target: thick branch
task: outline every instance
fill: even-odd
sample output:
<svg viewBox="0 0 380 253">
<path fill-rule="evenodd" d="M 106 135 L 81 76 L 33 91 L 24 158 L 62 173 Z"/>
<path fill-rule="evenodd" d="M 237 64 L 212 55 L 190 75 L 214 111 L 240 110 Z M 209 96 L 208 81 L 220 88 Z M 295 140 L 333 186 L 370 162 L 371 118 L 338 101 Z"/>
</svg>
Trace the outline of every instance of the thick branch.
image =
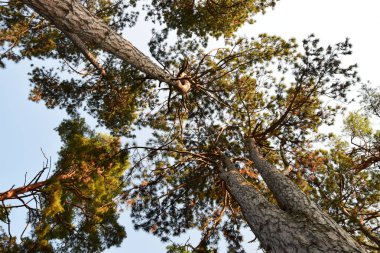
<svg viewBox="0 0 380 253">
<path fill-rule="evenodd" d="M 76 173 L 74 172 L 73 172 L 61 175 L 56 175 L 44 181 L 37 182 L 28 184 L 23 186 L 0 193 L 0 201 L 4 201 L 4 200 L 20 198 L 20 194 L 21 195 L 30 192 L 36 191 L 42 188 L 47 185 L 53 180 L 65 180 L 70 178 Z M 21 196 L 21 197 L 25 197 L 25 195 Z"/>
<path fill-rule="evenodd" d="M 372 156 L 367 159 L 363 161 L 358 165 L 352 169 L 353 171 L 357 172 L 361 172 L 361 171 L 366 169 L 372 165 L 378 162 L 380 162 L 380 156 Z"/>
<path fill-rule="evenodd" d="M 81 51 L 88 61 L 90 61 L 93 66 L 99 71 L 102 76 L 106 76 L 106 72 L 102 65 L 101 65 L 93 54 L 89 51 L 87 47 L 83 42 L 76 34 L 70 33 L 65 33 L 70 39 Z"/>
<path fill-rule="evenodd" d="M 6 191 L 7 192 L 0 193 L 0 201 L 2 201 L 10 199 L 14 199 L 18 197 L 20 195 L 28 192 L 35 191 L 43 187 L 47 184 L 47 181 L 43 181 L 20 187 Z"/>
<path fill-rule="evenodd" d="M 357 215 L 355 215 L 351 214 L 343 205 L 341 207 L 344 214 L 351 220 L 357 224 L 359 228 L 365 235 L 368 238 L 373 242 L 376 243 L 379 248 L 380 248 L 380 239 L 376 234 L 371 231 L 371 229 L 364 224 L 363 220 L 360 220 Z"/>
<path fill-rule="evenodd" d="M 186 94 L 187 90 L 185 91 L 180 82 L 174 80 L 175 78 L 166 72 L 135 47 L 130 42 L 114 31 L 100 19 L 93 16 L 90 13 L 81 3 L 76 0 L 21 0 L 39 14 L 44 17 L 66 34 L 72 34 L 78 37 L 82 42 L 96 45 L 101 49 L 114 55 L 130 64 L 150 77 L 168 84 L 176 88 L 179 92 Z"/>
</svg>

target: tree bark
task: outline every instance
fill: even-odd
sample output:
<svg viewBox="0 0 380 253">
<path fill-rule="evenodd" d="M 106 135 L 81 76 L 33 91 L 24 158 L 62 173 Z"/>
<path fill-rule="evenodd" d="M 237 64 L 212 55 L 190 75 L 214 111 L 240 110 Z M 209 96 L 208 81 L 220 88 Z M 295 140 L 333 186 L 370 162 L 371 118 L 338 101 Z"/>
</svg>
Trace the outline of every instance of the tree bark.
<svg viewBox="0 0 380 253">
<path fill-rule="evenodd" d="M 28 192 L 32 192 L 38 190 L 43 187 L 46 186 L 47 182 L 48 181 L 42 181 L 40 182 L 39 182 L 24 186 L 13 189 L 0 193 L 0 201 L 15 199 L 19 197 L 19 195 L 24 194 Z"/>
<path fill-rule="evenodd" d="M 343 229 L 324 213 L 311 201 L 288 179 L 273 168 L 260 154 L 253 139 L 248 139 L 249 155 L 278 202 L 280 208 L 272 204 L 244 179 L 227 158 L 223 159 L 227 170 L 220 173 L 220 178 L 226 182 L 230 192 L 239 204 L 250 228 L 255 233 L 266 250 L 270 252 L 298 252 L 302 253 L 327 252 L 365 252 Z M 71 34 L 85 43 L 95 45 L 101 49 L 125 61 L 152 78 L 164 82 L 173 87 L 183 94 L 187 92 L 181 82 L 166 72 L 124 38 L 111 29 L 101 20 L 93 16 L 76 0 L 21 0 L 28 6 L 45 18 L 66 34 Z M 25 193 L 29 189 L 21 188 L 0 194 L 1 198 L 14 197 L 21 193 Z"/>
<path fill-rule="evenodd" d="M 136 48 L 130 42 L 114 31 L 100 19 L 95 17 L 80 3 L 76 0 L 22 0 L 24 3 L 53 24 L 65 34 L 71 34 L 85 43 L 89 43 L 95 45 L 101 49 L 125 61 L 144 73 L 149 77 L 166 83 L 172 86 L 182 94 L 186 94 L 188 91 L 187 87 L 183 87 L 181 82 L 166 72 L 149 58 Z"/>
<path fill-rule="evenodd" d="M 222 170 L 219 177 L 226 183 L 231 194 L 239 204 L 243 214 L 248 224 L 260 241 L 262 245 L 268 252 L 285 253 L 291 252 L 304 253 L 312 253 L 333 252 L 340 253 L 365 252 L 347 232 L 345 231 L 313 202 L 309 200 L 305 194 L 291 181 L 272 167 L 260 154 L 253 139 L 248 139 L 249 155 L 255 166 L 258 170 L 279 204 L 279 207 L 272 204 L 244 179 L 228 158 L 224 157 L 223 160 L 226 170 Z"/>
<path fill-rule="evenodd" d="M 15 199 L 24 198 L 23 194 L 30 193 L 32 193 L 40 190 L 51 183 L 52 182 L 56 180 L 57 181 L 66 180 L 71 178 L 76 174 L 73 172 L 61 175 L 54 175 L 48 179 L 43 181 L 35 182 L 30 182 L 29 184 L 13 189 L 8 190 L 0 193 L 0 201 Z"/>
</svg>

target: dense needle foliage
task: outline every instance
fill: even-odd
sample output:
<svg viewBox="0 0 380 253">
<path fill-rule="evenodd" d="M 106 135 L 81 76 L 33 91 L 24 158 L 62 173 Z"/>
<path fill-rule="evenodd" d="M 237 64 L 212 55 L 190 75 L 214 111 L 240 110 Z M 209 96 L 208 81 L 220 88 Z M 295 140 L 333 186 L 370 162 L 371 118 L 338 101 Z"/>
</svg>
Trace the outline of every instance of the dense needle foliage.
<svg viewBox="0 0 380 253">
<path fill-rule="evenodd" d="M 187 1 L 151 0 L 140 9 L 141 1 L 81 1 L 91 14 L 101 19 L 114 30 L 121 32 L 125 27 L 134 25 L 140 12 L 149 20 L 161 24 L 162 30 L 154 32 L 155 36 L 149 44 L 153 55 L 174 77 L 183 67 L 191 83 L 191 91 L 185 95 L 179 94 L 166 84 L 157 82 L 154 76 L 149 76 L 111 54 L 102 51 L 98 46 L 87 43 L 89 53 L 100 60 L 106 72 L 102 73 L 66 35 L 20 1 L 12 0 L 0 7 L 0 47 L 2 51 L 0 63 L 3 68 L 8 61 L 37 58 L 59 62 L 56 68 L 34 67 L 30 73 L 31 90 L 30 97 L 32 101 L 43 101 L 48 109 L 58 107 L 66 110 L 72 118 L 63 122 L 57 129 L 63 143 L 55 169 L 45 181 L 40 179 L 46 168 L 26 186 L 36 187 L 14 197 L 0 207 L 0 220 L 9 224 L 9 213 L 18 205 L 11 201 L 18 201 L 28 208 L 28 223 L 32 224 L 31 235 L 20 240 L 3 230 L 0 239 L 0 250 L 6 252 L 100 252 L 109 247 L 120 244 L 126 235 L 123 227 L 118 221 L 120 205 L 129 206 L 135 228 L 152 233 L 166 242 L 173 236 L 177 236 L 195 228 L 201 230 L 202 238 L 198 245 L 170 245 L 167 252 L 216 252 L 219 239 L 223 236 L 228 243 L 228 252 L 244 252 L 240 230 L 246 225 L 239 207 L 220 178 L 215 162 L 222 151 L 231 157 L 241 174 L 272 202 L 276 202 L 264 182 L 245 155 L 244 137 L 254 137 L 266 159 L 295 182 L 316 202 L 370 251 L 380 250 L 379 223 L 379 132 L 371 128 L 369 115 L 378 116 L 378 93 L 367 86 L 363 91 L 363 105 L 368 115 L 350 113 L 345 122 L 345 138 L 335 135 L 323 136 L 318 133 L 320 126 L 334 124 L 335 116 L 343 111 L 340 102 L 345 101 L 349 89 L 360 82 L 354 65 L 342 64 L 344 57 L 352 53 L 349 40 L 324 48 L 312 34 L 302 42 L 300 47 L 294 39 L 287 41 L 277 36 L 262 34 L 255 38 L 235 37 L 234 32 L 246 22 L 253 22 L 253 15 L 275 5 L 276 1 L 268 0 L 247 1 L 243 0 Z M 90 129 L 78 115 L 83 109 L 110 131 L 111 135 L 100 134 Z M 224 37 L 225 47 L 210 50 L 203 47 L 209 37 Z M 176 31 L 178 40 L 167 45 L 168 31 Z M 325 149 L 315 148 L 315 143 L 328 143 Z M 144 133 L 150 133 L 146 144 L 138 145 L 145 138 Z M 122 147 L 120 137 L 127 143 Z"/>
</svg>

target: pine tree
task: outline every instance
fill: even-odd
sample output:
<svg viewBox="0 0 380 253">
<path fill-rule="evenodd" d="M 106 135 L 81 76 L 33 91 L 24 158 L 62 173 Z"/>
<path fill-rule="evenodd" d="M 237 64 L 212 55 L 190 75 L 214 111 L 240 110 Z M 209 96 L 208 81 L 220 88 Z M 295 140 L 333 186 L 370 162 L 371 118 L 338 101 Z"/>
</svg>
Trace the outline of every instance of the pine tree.
<svg viewBox="0 0 380 253">
<path fill-rule="evenodd" d="M 0 8 L 4 15 L 0 18 L 2 46 L 9 48 L 2 58 L 16 61 L 34 57 L 59 59 L 63 63 L 59 70 L 36 67 L 31 74 L 32 89 L 30 98 L 35 101 L 43 100 L 48 108 L 63 107 L 74 119 L 62 123 L 58 130 L 64 143 L 56 171 L 47 181 L 40 181 L 39 175 L 27 185 L 0 194 L 0 200 L 29 198 L 31 194 L 40 198 L 38 210 L 31 209 L 29 215 L 36 235 L 20 243 L 3 233 L 0 246 L 11 251 L 52 252 L 65 250 L 98 252 L 113 245 L 118 245 L 126 234 L 117 221 L 117 201 L 130 205 L 135 228 L 151 232 L 166 241 L 195 227 L 202 230 L 202 238 L 198 245 L 173 245 L 168 247 L 168 252 L 213 252 L 222 233 L 229 244 L 229 252 L 242 252 L 240 228 L 247 223 L 265 250 L 271 252 L 364 252 L 359 243 L 375 250 L 378 236 L 371 226 L 360 230 L 361 219 L 344 201 L 329 203 L 322 195 L 335 194 L 336 186 L 317 182 L 326 175 L 333 179 L 326 167 L 341 165 L 339 144 L 330 152 L 312 151 L 311 146 L 318 138 L 318 127 L 324 124 L 333 124 L 335 115 L 340 112 L 340 106 L 326 106 L 322 100 L 327 97 L 343 101 L 349 88 L 359 82 L 355 65 L 343 66 L 341 58 L 351 53 L 349 40 L 324 48 L 313 35 L 303 41 L 303 52 L 293 40 L 286 41 L 278 37 L 264 34 L 255 39 L 233 37 L 234 31 L 246 22 L 252 22 L 253 15 L 273 6 L 276 1 L 152 1 L 146 8 L 148 18 L 165 26 L 150 43 L 151 52 L 161 66 L 140 51 L 120 34 L 123 28 L 134 23 L 138 13 L 133 11 L 138 1 L 68 1 L 24 0 L 10 2 Z M 102 124 L 115 136 L 96 135 L 77 115 L 82 106 Z M 134 140 L 134 129 L 151 129 L 152 136 L 145 146 L 138 146 L 130 142 L 122 148 L 118 136 Z M 353 233 L 359 230 L 366 239 L 357 236 L 356 241 L 320 208 L 323 207 L 340 223 L 341 213 L 330 213 L 330 207 L 339 208 L 350 221 L 344 223 L 344 228 Z M 225 37 L 226 47 L 207 52 L 204 48 L 209 36 Z M 353 116 L 347 120 L 347 127 L 354 126 L 353 121 L 363 122 L 363 127 L 349 130 L 352 135 L 367 131 L 365 119 Z M 168 33 L 173 30 L 177 32 L 178 40 L 171 47 L 166 44 Z M 9 207 L 2 206 L 0 218 L 7 223 Z M 77 76 L 69 80 L 58 74 L 63 70 Z M 374 187 L 373 174 L 367 177 L 368 187 Z M 375 188 L 370 206 L 371 211 L 377 200 Z M 87 72 L 83 73 L 74 70 L 84 65 Z M 357 161 L 357 156 L 345 153 L 348 158 Z M 126 172 L 128 155 L 132 165 Z M 321 166 L 317 174 L 312 165 Z"/>
</svg>

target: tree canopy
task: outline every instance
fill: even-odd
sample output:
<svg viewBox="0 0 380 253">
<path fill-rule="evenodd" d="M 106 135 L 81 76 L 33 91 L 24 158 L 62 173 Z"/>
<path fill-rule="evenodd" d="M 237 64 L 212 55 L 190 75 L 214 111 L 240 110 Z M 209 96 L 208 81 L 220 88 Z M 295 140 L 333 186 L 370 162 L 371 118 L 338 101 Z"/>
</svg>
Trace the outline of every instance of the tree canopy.
<svg viewBox="0 0 380 253">
<path fill-rule="evenodd" d="M 158 1 L 154 0 L 143 4 L 138 1 L 81 1 L 11 0 L 0 6 L 0 28 L 1 64 L 4 68 L 7 62 L 36 58 L 57 60 L 57 67 L 36 66 L 30 71 L 31 101 L 44 101 L 47 108 L 63 108 L 71 116 L 57 128 L 63 144 L 54 171 L 47 166 L 22 186 L 0 193 L 0 220 L 7 225 L 11 210 L 20 206 L 27 208 L 27 222 L 33 226 L 30 235 L 17 238 L 1 230 L 0 249 L 5 252 L 100 252 L 123 241 L 126 235 L 123 225 L 118 222 L 120 204 L 129 206 L 134 227 L 154 234 L 165 242 L 194 228 L 201 230 L 202 236 L 197 245 L 170 245 L 167 252 L 217 252 L 217 243 L 223 236 L 228 244 L 228 252 L 243 252 L 241 228 L 248 225 L 262 244 L 263 251 L 286 252 L 307 246 L 309 252 L 330 252 L 331 246 L 338 252 L 375 252 L 380 249 L 379 190 L 380 133 L 370 125 L 370 117 L 379 117 L 378 104 L 380 91 L 368 86 L 362 88 L 363 113 L 351 112 L 345 120 L 345 135 L 323 135 L 318 131 L 321 126 L 334 124 L 336 116 L 342 113 L 350 87 L 361 84 L 355 64 L 346 64 L 344 58 L 352 53 L 349 39 L 334 45 L 322 46 L 313 34 L 298 44 L 295 39 L 286 40 L 277 36 L 262 34 L 254 38 L 236 36 L 235 31 L 247 22 L 253 22 L 254 15 L 274 6 L 276 1 L 259 0 L 255 1 Z M 121 35 L 124 28 L 135 25 L 138 15 L 144 15 L 146 20 L 161 24 L 149 44 L 153 58 L 145 55 Z M 107 135 L 90 129 L 80 115 L 84 110 L 110 131 Z M 225 46 L 215 49 L 206 48 L 207 40 L 222 37 Z M 149 134 L 149 140 L 143 145 L 137 144 L 142 130 Z M 174 32 L 177 40 L 171 42 L 168 36 Z"/>
</svg>

